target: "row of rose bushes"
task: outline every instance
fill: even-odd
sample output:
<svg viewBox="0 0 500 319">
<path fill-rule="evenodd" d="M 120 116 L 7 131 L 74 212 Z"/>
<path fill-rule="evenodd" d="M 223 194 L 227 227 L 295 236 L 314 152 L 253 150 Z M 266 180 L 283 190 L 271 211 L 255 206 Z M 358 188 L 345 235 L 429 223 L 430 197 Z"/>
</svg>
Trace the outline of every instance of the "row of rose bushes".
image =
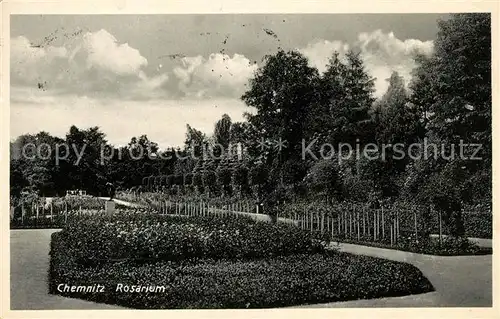
<svg viewBox="0 0 500 319">
<path fill-rule="evenodd" d="M 281 217 L 293 218 L 313 214 L 324 214 L 331 217 L 336 216 L 345 212 L 350 212 L 355 209 L 358 211 L 364 210 L 370 212 L 374 209 L 365 204 L 353 203 L 348 202 L 344 203 L 326 204 L 324 201 L 319 200 L 315 201 L 300 201 L 291 203 L 279 204 L 278 210 Z M 134 199 L 145 206 L 154 207 L 162 205 L 165 201 L 180 202 L 196 202 L 203 201 L 212 205 L 220 206 L 229 205 L 239 202 L 245 204 L 245 208 L 255 209 L 256 201 L 249 199 L 240 199 L 236 197 L 224 198 L 219 197 L 211 198 L 206 198 L 202 196 L 176 196 L 160 193 L 143 193 L 136 196 L 129 195 L 128 197 L 124 194 L 129 200 Z M 490 210 L 478 209 L 474 211 L 464 211 L 460 213 L 465 227 L 465 235 L 468 237 L 487 238 L 492 238 L 493 226 L 493 217 Z M 437 211 L 426 212 L 426 207 L 420 206 L 411 206 L 407 207 L 395 206 L 386 206 L 385 209 L 386 216 L 393 212 L 397 211 L 402 222 L 406 222 L 413 223 L 414 218 L 413 213 L 417 211 L 418 226 L 422 227 L 424 222 L 427 224 L 428 229 L 422 230 L 435 234 L 439 234 L 439 215 Z M 444 217 L 442 223 L 442 230 L 443 234 L 450 234 L 450 229 Z M 424 221 L 422 213 L 428 213 L 427 221 Z"/>
<path fill-rule="evenodd" d="M 21 202 L 14 209 L 10 219 L 10 229 L 29 228 L 60 228 L 64 226 L 67 220 L 70 220 L 79 215 L 98 214 L 104 213 L 106 200 L 91 196 L 67 196 L 65 197 L 57 197 L 48 202 L 42 197 L 35 197 L 29 202 Z M 127 209 L 127 207 L 116 202 L 116 209 Z"/>
<path fill-rule="evenodd" d="M 279 204 L 278 209 L 280 217 L 295 218 L 300 218 L 301 216 L 322 215 L 333 217 L 340 215 L 346 212 L 363 211 L 368 212 L 371 217 L 374 208 L 371 208 L 364 204 L 346 202 L 346 203 L 327 204 L 323 201 L 299 201 L 291 203 Z M 205 198 L 198 196 L 175 196 L 159 193 L 144 193 L 134 196 L 135 200 L 148 207 L 154 208 L 159 210 L 164 203 L 169 200 L 173 202 L 202 202 L 219 207 L 239 202 L 244 204 L 244 208 L 256 213 L 255 206 L 256 202 L 248 199 L 243 200 L 235 197 L 231 198 L 223 198 L 219 197 L 211 198 Z M 400 223 L 408 223 L 413 230 L 414 212 L 417 212 L 418 228 L 418 232 L 421 234 L 426 232 L 434 234 L 439 234 L 439 213 L 436 211 L 428 211 L 424 206 L 392 206 L 388 205 L 384 207 L 385 215 L 388 216 L 392 213 L 398 212 Z M 461 217 L 464 225 L 466 237 L 488 238 L 491 239 L 493 231 L 493 217 L 490 210 L 478 209 L 475 211 L 465 211 L 461 212 Z M 450 227 L 452 227 L 453 223 L 448 223 L 446 218 L 442 217 L 442 234 L 447 235 L 451 233 Z M 423 216 L 427 213 L 426 217 Z"/>
<path fill-rule="evenodd" d="M 311 201 L 307 202 L 300 202 L 284 204 L 280 210 L 280 216 L 294 218 L 294 216 L 300 216 L 313 214 L 315 215 L 336 216 L 345 212 L 361 211 L 364 210 L 372 214 L 374 209 L 365 204 L 355 203 L 337 203 L 333 205 L 326 204 L 324 201 Z M 431 234 L 439 234 L 439 214 L 436 210 L 429 211 L 423 206 L 395 206 L 384 206 L 385 216 L 396 213 L 399 215 L 400 223 L 406 223 L 413 226 L 414 218 L 414 212 L 416 212 L 419 232 L 427 232 Z M 491 212 L 486 210 L 468 211 L 463 210 L 460 214 L 462 219 L 466 237 L 488 238 L 491 239 L 493 231 L 493 216 Z M 441 216 L 442 220 L 441 225 L 442 234 L 447 235 L 451 233 L 452 219 L 448 223 L 445 217 Z M 420 229 L 425 226 L 428 229 Z"/>
<path fill-rule="evenodd" d="M 113 215 L 95 215 L 90 218 L 75 218 L 59 233 L 67 244 L 66 248 L 80 263 L 89 265 L 111 260 L 158 261 L 179 260 L 192 258 L 245 259 L 289 255 L 299 253 L 316 253 L 324 251 L 324 246 L 328 241 L 327 235 L 311 234 L 289 224 L 259 222 L 243 216 L 209 216 L 205 217 L 165 216 L 152 213 L 128 211 Z"/>
<path fill-rule="evenodd" d="M 331 251 L 317 253 L 277 256 L 273 253 L 268 256 L 249 260 L 219 259 L 195 259 L 141 263 L 131 261 L 109 262 L 92 267 L 81 265 L 75 256 L 75 251 L 67 248 L 81 237 L 82 233 L 69 235 L 62 232 L 52 234 L 49 280 L 50 293 L 138 309 L 249 308 L 267 308 L 350 300 L 398 296 L 428 292 L 433 290 L 432 285 L 417 268 L 408 264 L 368 257 L 358 256 Z M 56 288 L 61 284 L 66 284 L 87 286 L 96 283 L 103 285 L 105 291 L 92 293 L 78 292 L 61 292 Z M 165 291 L 155 292 L 128 292 L 117 290 L 118 285 L 133 287 L 163 287 Z M 177 242 L 178 246 L 184 246 L 184 242 Z"/>
<path fill-rule="evenodd" d="M 137 194 L 125 192 L 117 192 L 116 198 L 150 207 L 154 207 L 165 203 L 165 201 L 174 202 L 198 202 L 202 201 L 208 204 L 221 207 L 225 205 L 229 205 L 243 202 L 246 207 L 247 203 L 252 209 L 257 204 L 256 200 L 251 198 L 227 197 L 216 196 L 212 197 L 192 194 L 190 195 L 174 195 L 158 192 L 148 192 Z"/>
</svg>

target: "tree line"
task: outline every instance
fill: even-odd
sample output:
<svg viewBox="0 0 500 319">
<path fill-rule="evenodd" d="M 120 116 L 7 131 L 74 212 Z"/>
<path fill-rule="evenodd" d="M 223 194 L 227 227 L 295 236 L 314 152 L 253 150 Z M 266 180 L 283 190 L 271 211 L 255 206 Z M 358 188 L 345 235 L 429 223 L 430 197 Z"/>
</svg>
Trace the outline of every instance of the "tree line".
<svg viewBox="0 0 500 319">
<path fill-rule="evenodd" d="M 46 195 L 61 195 L 68 189 L 85 189 L 89 193 L 104 194 L 106 181 L 114 181 L 118 188 L 127 189 L 145 184 L 148 176 L 160 176 L 157 186 L 170 186 L 164 191 L 172 191 L 170 185 L 189 186 L 189 191 L 204 194 L 232 196 L 236 194 L 255 197 L 273 207 L 276 203 L 300 197 L 316 198 L 329 202 L 353 201 L 379 205 L 383 202 L 413 202 L 431 204 L 450 215 L 469 205 L 491 209 L 491 22 L 489 14 L 475 13 L 471 14 L 455 14 L 437 24 L 439 29 L 432 56 L 414 56 L 417 64 L 408 83 L 396 72 L 391 75 L 387 92 L 379 99 L 374 98 L 374 80 L 366 70 L 360 53 L 351 50 L 344 57 L 334 52 L 324 73 L 309 65 L 307 58 L 297 51 L 281 51 L 265 57 L 265 63 L 256 71 L 241 99 L 255 111 L 245 113 L 245 121 L 233 122 L 227 114 L 215 123 L 213 133 L 208 135 L 188 125 L 184 146 L 159 151 L 159 146 L 145 135 L 133 137 L 128 145 L 119 148 L 110 145 L 98 127 L 83 129 L 72 126 L 63 139 L 44 132 L 21 136 L 11 143 L 10 195 L 17 196 L 24 190 Z M 396 158 L 391 147 L 383 160 L 357 156 L 342 160 L 303 158 L 303 141 L 315 141 L 310 151 L 318 152 L 325 143 L 333 146 L 331 152 L 343 153 L 335 146 L 341 144 L 350 145 L 353 149 L 371 144 L 380 147 L 398 144 L 424 146 L 424 141 L 440 145 L 448 156 L 459 143 L 482 146 L 476 154 L 481 160 L 447 156 L 414 159 L 410 156 Z M 55 166 L 54 150 L 44 159 L 12 158 L 27 143 L 56 145 L 60 143 L 87 145 L 84 156 L 80 158 L 72 154 Z M 100 151 L 102 144 L 114 149 L 113 156 L 102 161 Z M 135 159 L 133 155 L 137 149 L 146 149 L 153 155 Z M 243 145 L 237 152 L 223 153 L 235 145 Z M 207 156 L 208 148 L 214 156 Z"/>
</svg>

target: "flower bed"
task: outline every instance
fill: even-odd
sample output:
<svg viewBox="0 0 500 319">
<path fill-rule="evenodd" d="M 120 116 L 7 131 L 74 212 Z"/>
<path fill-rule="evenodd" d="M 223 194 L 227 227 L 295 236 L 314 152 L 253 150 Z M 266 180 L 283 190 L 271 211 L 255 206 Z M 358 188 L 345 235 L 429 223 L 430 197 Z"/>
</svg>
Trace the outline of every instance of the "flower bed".
<svg viewBox="0 0 500 319">
<path fill-rule="evenodd" d="M 164 216 L 146 213 L 122 212 L 117 215 L 75 219 L 64 228 L 60 236 L 64 238 L 67 250 L 82 264 L 93 264 L 109 260 L 134 260 L 153 261 L 179 260 L 191 258 L 234 259 L 245 259 L 289 255 L 299 253 L 321 253 L 328 238 L 310 234 L 291 225 L 281 223 L 275 224 L 255 221 L 249 218 L 229 216 L 225 217 L 216 216 L 210 217 Z"/>
<path fill-rule="evenodd" d="M 51 293 L 71 297 L 141 309 L 204 308 L 265 308 L 370 298 L 407 295 L 432 291 L 433 287 L 418 269 L 408 264 L 373 258 L 334 252 L 299 254 L 240 260 L 228 259 L 188 259 L 181 261 L 166 261 L 142 263 L 131 261 L 109 262 L 94 266 L 83 265 L 78 262 L 69 246 L 78 238 L 59 232 L 52 235 L 49 280 Z M 99 286 L 103 289 L 92 292 L 61 292 L 65 285 L 80 286 Z"/>
<path fill-rule="evenodd" d="M 374 247 L 392 249 L 422 254 L 441 256 L 460 256 L 483 255 L 491 255 L 493 251 L 492 248 L 485 247 L 481 247 L 465 238 L 443 237 L 441 244 L 436 236 L 425 240 L 421 239 L 417 241 L 414 237 L 408 238 L 404 238 L 399 242 L 391 246 L 387 241 L 383 242 L 379 241 L 375 242 L 368 240 L 359 240 L 343 238 L 339 239 L 332 238 L 333 240 L 345 243 L 349 243 Z"/>
</svg>

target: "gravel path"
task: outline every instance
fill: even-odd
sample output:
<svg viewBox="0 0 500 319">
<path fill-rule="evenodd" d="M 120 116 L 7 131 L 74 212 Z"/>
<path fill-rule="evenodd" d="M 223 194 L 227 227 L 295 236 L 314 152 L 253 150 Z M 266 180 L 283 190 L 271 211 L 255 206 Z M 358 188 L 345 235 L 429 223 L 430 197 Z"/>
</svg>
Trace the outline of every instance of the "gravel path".
<svg viewBox="0 0 500 319">
<path fill-rule="evenodd" d="M 492 307 L 492 255 L 472 256 L 433 256 L 373 247 L 350 244 L 340 244 L 340 250 L 347 252 L 409 263 L 419 268 L 434 286 L 435 291 L 430 293 L 400 297 L 340 302 L 306 306 L 319 308 L 326 307 Z"/>
<path fill-rule="evenodd" d="M 50 237 L 52 233 L 59 230 L 49 229 L 39 229 L 37 230 L 10 230 L 10 246 L 11 250 L 10 267 L 10 298 L 11 310 L 30 310 L 69 309 L 124 309 L 117 306 L 96 303 L 53 295 L 48 294 L 48 278 Z"/>
<path fill-rule="evenodd" d="M 419 268 L 435 287 L 436 291 L 430 293 L 400 297 L 352 301 L 303 306 L 319 308 L 364 307 L 492 307 L 492 255 L 447 257 L 425 255 L 393 250 L 350 244 L 340 244 L 341 250 L 346 252 L 371 256 L 409 263 Z M 50 235 L 57 230 L 10 230 L 11 246 L 11 310 L 73 309 L 125 309 L 120 307 L 89 302 L 77 299 L 67 298 L 48 294 L 47 275 L 49 264 L 49 253 Z"/>
</svg>

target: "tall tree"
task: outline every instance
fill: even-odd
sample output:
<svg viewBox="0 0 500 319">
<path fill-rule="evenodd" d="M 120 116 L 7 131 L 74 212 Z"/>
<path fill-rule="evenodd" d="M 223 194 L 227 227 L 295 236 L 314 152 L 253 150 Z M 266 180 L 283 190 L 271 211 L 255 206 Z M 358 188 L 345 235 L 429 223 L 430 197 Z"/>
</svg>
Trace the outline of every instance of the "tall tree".
<svg viewBox="0 0 500 319">
<path fill-rule="evenodd" d="M 403 143 L 406 147 L 411 143 L 416 142 L 423 137 L 424 132 L 422 126 L 420 110 L 415 106 L 409 103 L 409 95 L 405 87 L 404 79 L 396 72 L 393 72 L 389 80 L 389 86 L 387 91 L 381 98 L 375 107 L 379 109 L 380 115 L 377 125 L 377 133 L 376 138 L 379 145 L 384 144 L 390 144 Z"/>
<path fill-rule="evenodd" d="M 300 143 L 308 124 L 307 120 L 310 114 L 317 90 L 318 71 L 308 65 L 308 60 L 301 54 L 295 51 L 285 52 L 280 50 L 276 55 L 267 56 L 265 65 L 256 72 L 255 76 L 250 82 L 250 88 L 242 97 L 243 101 L 257 110 L 256 114 L 249 115 L 249 122 L 255 126 L 261 138 L 266 139 L 287 141 L 288 147 L 283 150 L 283 159 L 295 153 L 300 147 Z"/>
<path fill-rule="evenodd" d="M 241 97 L 246 104 L 255 108 L 257 112 L 248 116 L 250 124 L 255 127 L 257 134 L 253 149 L 257 151 L 257 156 L 265 165 L 269 165 L 271 173 L 269 175 L 272 180 L 283 182 L 283 163 L 291 161 L 301 161 L 301 142 L 308 129 L 309 119 L 313 109 L 314 103 L 317 99 L 317 92 L 319 76 L 317 69 L 310 67 L 307 58 L 300 53 L 295 51 L 286 52 L 281 50 L 274 55 L 267 56 L 264 65 L 255 72 L 255 77 L 250 80 L 250 89 Z M 291 179 L 297 181 L 302 180 L 303 176 L 299 174 Z"/>
<path fill-rule="evenodd" d="M 97 193 L 104 192 L 106 182 L 108 177 L 105 168 L 105 164 L 101 155 L 101 150 L 106 147 L 107 143 L 104 133 L 97 127 L 91 127 L 87 129 L 80 129 L 73 125 L 70 129 L 66 136 L 66 144 L 69 148 L 69 155 L 65 161 L 61 165 L 62 171 L 68 173 L 68 180 L 67 189 L 83 189 L 90 193 Z"/>
<path fill-rule="evenodd" d="M 231 136 L 230 134 L 232 122 L 230 117 L 226 114 L 223 114 L 222 118 L 216 122 L 214 129 L 214 135 L 213 133 L 214 142 L 219 145 L 226 151 L 229 145 Z"/>
<path fill-rule="evenodd" d="M 447 158 L 441 156 L 436 160 L 430 160 L 420 165 L 416 173 L 425 178 L 424 187 L 417 188 L 423 200 L 433 203 L 454 225 L 453 230 L 456 235 L 464 234 L 460 214 L 463 204 L 469 202 L 491 202 L 491 15 L 484 13 L 469 13 L 465 14 L 454 14 L 448 19 L 439 22 L 439 30 L 435 45 L 435 54 L 423 63 L 426 70 L 419 69 L 412 85 L 412 101 L 420 106 L 430 103 L 429 111 L 429 136 L 439 143 L 446 151 L 449 156 L 454 148 L 456 154 Z M 475 160 L 470 157 L 471 153 L 466 151 L 467 158 L 461 158 L 456 149 L 460 142 L 467 144 L 481 144 L 481 152 L 475 155 L 483 160 Z M 478 183 L 482 186 L 476 194 L 472 192 L 478 189 L 470 186 Z"/>
<path fill-rule="evenodd" d="M 371 118 L 369 112 L 375 100 L 373 96 L 374 88 L 374 79 L 370 77 L 365 68 L 359 53 L 350 50 L 346 55 L 344 61 L 336 51 L 329 62 L 327 69 L 322 78 L 321 83 L 321 100 L 322 108 L 321 112 L 317 113 L 317 120 L 321 125 L 323 131 L 327 131 L 328 139 L 336 144 L 341 143 L 356 144 L 356 140 L 359 139 L 361 143 L 367 143 L 373 141 L 373 135 Z"/>
<path fill-rule="evenodd" d="M 206 135 L 202 132 L 194 128 L 187 124 L 186 127 L 187 128 L 185 141 L 184 146 L 185 151 L 191 154 L 193 158 L 199 158 L 203 156 L 204 151 L 207 146 L 207 139 Z"/>
<path fill-rule="evenodd" d="M 462 14 L 454 14 L 450 19 L 439 21 L 439 30 L 435 45 L 435 55 L 433 59 L 432 70 L 436 76 L 435 91 L 437 98 L 431 109 L 433 115 L 431 120 L 432 130 L 441 137 L 449 141 L 467 140 L 484 144 L 485 148 L 485 155 L 489 156 L 491 151 L 491 15 L 486 13 L 466 13 Z"/>
</svg>

